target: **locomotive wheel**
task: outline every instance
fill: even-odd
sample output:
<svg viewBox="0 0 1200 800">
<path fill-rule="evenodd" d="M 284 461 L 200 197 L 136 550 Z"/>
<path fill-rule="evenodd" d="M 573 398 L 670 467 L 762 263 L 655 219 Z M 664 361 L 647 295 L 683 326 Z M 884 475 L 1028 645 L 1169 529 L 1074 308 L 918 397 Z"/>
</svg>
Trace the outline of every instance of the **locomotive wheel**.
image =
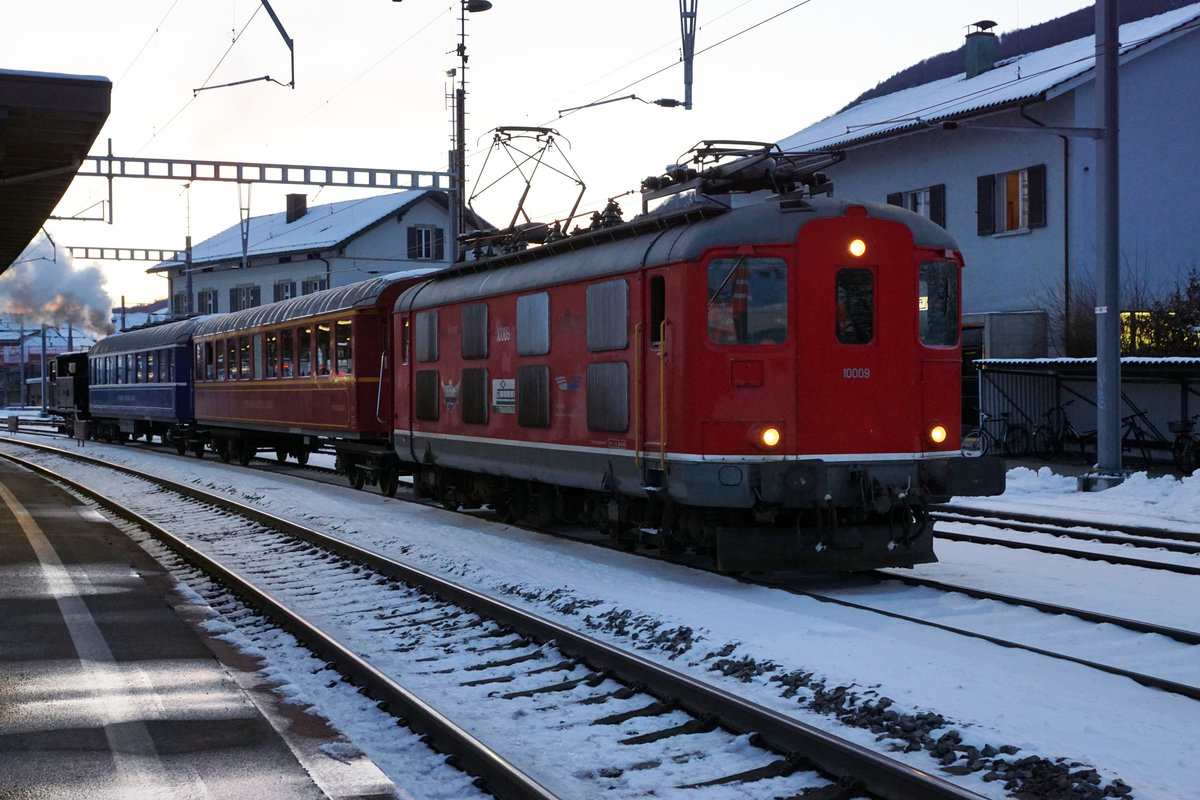
<svg viewBox="0 0 1200 800">
<path fill-rule="evenodd" d="M 298 463 L 302 466 L 306 465 L 309 459 L 309 455 L 308 451 L 304 450 L 299 450 L 296 455 Z"/>
<path fill-rule="evenodd" d="M 389 465 L 384 467 L 379 476 L 379 485 L 381 494 L 390 497 L 394 497 L 398 488 L 399 480 L 398 472 L 394 466 Z"/>
<path fill-rule="evenodd" d="M 355 467 L 349 467 L 346 472 L 347 477 L 350 484 L 355 490 L 361 490 L 365 483 L 365 474 L 362 469 Z"/>
<path fill-rule="evenodd" d="M 282 464 L 287 461 L 288 453 L 286 449 L 282 447 L 276 447 L 275 452 L 276 458 L 278 463 Z"/>
<path fill-rule="evenodd" d="M 241 442 L 237 447 L 237 460 L 240 466 L 248 466 L 250 462 L 256 453 L 256 449 L 248 442 Z"/>
<path fill-rule="evenodd" d="M 232 458 L 230 443 L 226 440 L 217 441 L 215 448 L 218 455 L 222 462 L 227 464 L 231 462 Z"/>
<path fill-rule="evenodd" d="M 175 447 L 178 455 L 183 456 L 187 451 L 187 444 L 185 439 L 179 438 L 175 443 Z"/>
<path fill-rule="evenodd" d="M 191 453 L 198 459 L 204 459 L 205 447 L 203 442 L 196 442 L 191 445 Z"/>
</svg>

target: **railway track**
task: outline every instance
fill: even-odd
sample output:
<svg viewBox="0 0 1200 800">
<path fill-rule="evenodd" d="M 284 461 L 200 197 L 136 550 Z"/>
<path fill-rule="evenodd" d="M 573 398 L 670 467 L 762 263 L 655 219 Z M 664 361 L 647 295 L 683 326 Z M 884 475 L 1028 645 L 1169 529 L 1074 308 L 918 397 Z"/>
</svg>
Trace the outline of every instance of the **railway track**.
<svg viewBox="0 0 1200 800">
<path fill-rule="evenodd" d="M 222 497 L 115 465 L 96 463 L 83 469 L 119 469 L 139 484 L 122 495 L 141 499 L 133 510 L 92 494 L 95 500 L 168 542 L 175 551 L 287 628 L 417 731 L 501 797 L 634 796 L 651 788 L 686 787 L 689 797 L 729 796 L 730 786 L 746 786 L 746 797 L 795 796 L 815 789 L 817 797 L 978 798 L 976 794 L 678 672 L 401 563 Z M 436 711 L 434 705 L 454 707 L 457 722 Z"/>
</svg>

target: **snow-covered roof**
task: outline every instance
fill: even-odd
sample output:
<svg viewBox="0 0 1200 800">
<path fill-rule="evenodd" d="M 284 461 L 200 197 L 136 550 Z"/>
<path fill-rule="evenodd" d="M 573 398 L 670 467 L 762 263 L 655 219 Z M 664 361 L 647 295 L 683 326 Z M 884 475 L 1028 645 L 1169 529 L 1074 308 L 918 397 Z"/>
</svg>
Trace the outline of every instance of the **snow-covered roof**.
<svg viewBox="0 0 1200 800">
<path fill-rule="evenodd" d="M 286 222 L 287 212 L 249 218 L 248 258 L 326 249 L 335 247 L 401 209 L 439 192 L 431 189 L 417 189 L 311 207 L 304 216 L 290 223 Z M 240 222 L 192 247 L 193 264 L 240 259 L 243 254 Z M 167 261 L 147 270 L 153 272 L 178 265 L 178 261 Z"/>
<path fill-rule="evenodd" d="M 998 62 L 993 69 L 968 79 L 964 73 L 868 100 L 827 118 L 780 141 L 781 148 L 792 150 L 812 150 L 839 147 L 869 139 L 914 130 L 935 122 L 974 112 L 982 112 L 1044 95 L 1048 98 L 1074 87 L 1067 85 L 1094 69 L 1095 37 L 1091 36 Z M 1192 27 L 1200 17 L 1200 2 L 1169 12 L 1122 25 L 1119 34 L 1122 55 L 1127 57 L 1149 50 L 1149 46 L 1186 27 Z"/>
</svg>

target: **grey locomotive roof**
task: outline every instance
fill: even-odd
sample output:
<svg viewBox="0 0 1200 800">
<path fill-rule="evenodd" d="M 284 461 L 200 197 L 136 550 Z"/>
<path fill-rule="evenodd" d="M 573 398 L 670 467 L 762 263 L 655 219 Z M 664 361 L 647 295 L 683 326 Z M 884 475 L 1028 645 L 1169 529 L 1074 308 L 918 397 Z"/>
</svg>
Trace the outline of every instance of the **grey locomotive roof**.
<svg viewBox="0 0 1200 800">
<path fill-rule="evenodd" d="M 194 329 L 202 318 L 192 318 L 177 322 L 132 330 L 113 334 L 101 340 L 90 348 L 89 355 L 95 355 L 141 351 L 187 344 Z"/>
<path fill-rule="evenodd" d="M 422 276 L 434 272 L 438 268 L 423 268 L 401 272 L 393 273 L 350 285 L 324 290 L 307 295 L 231 313 L 210 317 L 197 326 L 194 333 L 196 337 L 277 324 L 293 320 L 373 306 L 383 291 L 397 280 Z"/>
<path fill-rule="evenodd" d="M 620 227 L 580 235 L 549 245 L 454 270 L 405 291 L 397 301 L 396 309 L 418 309 L 443 304 L 625 273 L 646 265 L 698 258 L 706 249 L 722 245 L 782 243 L 794 241 L 803 225 L 815 219 L 843 216 L 848 206 L 864 206 L 869 217 L 892 220 L 908 226 L 917 245 L 957 250 L 957 243 L 947 231 L 926 218 L 902 208 L 885 204 L 812 197 L 796 207 L 782 208 L 775 202 L 752 205 L 713 213 L 695 224 L 682 224 L 687 214 L 679 214 L 675 223 L 655 226 L 650 218 L 631 221 L 624 237 Z M 587 247 L 571 240 L 585 237 L 600 240 Z M 553 270 L 548 270 L 544 259 L 554 257 Z"/>
</svg>

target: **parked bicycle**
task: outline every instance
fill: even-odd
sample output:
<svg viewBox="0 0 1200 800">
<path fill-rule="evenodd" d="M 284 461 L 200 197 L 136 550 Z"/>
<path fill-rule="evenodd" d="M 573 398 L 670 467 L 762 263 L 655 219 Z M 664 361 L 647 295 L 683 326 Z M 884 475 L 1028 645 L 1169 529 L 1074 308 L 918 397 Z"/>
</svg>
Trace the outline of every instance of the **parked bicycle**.
<svg viewBox="0 0 1200 800">
<path fill-rule="evenodd" d="M 1175 434 L 1172 449 L 1173 460 L 1177 468 L 1185 475 L 1191 475 L 1198 467 L 1197 446 L 1193 433 L 1197 419 L 1200 419 L 1200 413 L 1188 419 L 1167 422 L 1170 432 Z"/>
<path fill-rule="evenodd" d="M 1123 453 L 1128 452 L 1132 455 L 1135 448 L 1141 455 L 1140 466 L 1149 466 L 1151 459 L 1149 443 L 1150 439 L 1147 433 L 1138 423 L 1138 418 L 1145 416 L 1144 412 L 1137 412 L 1122 418 L 1122 429 L 1120 439 Z"/>
<path fill-rule="evenodd" d="M 994 449 L 1007 457 L 1019 458 L 1027 454 L 1030 446 L 1030 436 L 1026 427 L 1019 423 L 1013 423 L 1009 421 L 1010 412 L 1002 412 L 1000 419 L 994 421 L 1001 426 L 998 436 L 988 431 L 988 423 L 994 419 L 985 412 L 980 411 L 981 425 L 968 432 L 962 439 L 962 453 L 966 456 L 983 456 Z"/>
<path fill-rule="evenodd" d="M 1065 403 L 1054 406 L 1043 414 L 1046 421 L 1035 426 L 1033 437 L 1034 450 L 1042 459 L 1051 460 L 1064 453 L 1069 457 L 1084 460 L 1085 456 L 1083 439 L 1074 427 L 1066 413 L 1067 407 L 1073 404 L 1073 399 Z"/>
</svg>

